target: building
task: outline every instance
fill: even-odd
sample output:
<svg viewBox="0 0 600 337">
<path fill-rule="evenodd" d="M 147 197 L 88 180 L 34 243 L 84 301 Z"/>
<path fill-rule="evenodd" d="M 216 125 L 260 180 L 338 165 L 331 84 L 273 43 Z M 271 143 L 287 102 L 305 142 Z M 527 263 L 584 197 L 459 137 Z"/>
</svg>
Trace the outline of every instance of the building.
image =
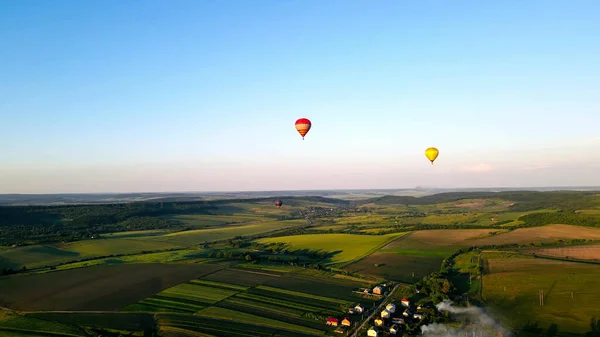
<svg viewBox="0 0 600 337">
<path fill-rule="evenodd" d="M 389 318 L 391 317 L 391 313 L 388 311 L 384 309 L 385 310 L 381 311 L 381 318 Z"/>
<path fill-rule="evenodd" d="M 365 293 L 369 293 L 372 291 L 369 289 L 364 289 L 363 292 Z"/>
<path fill-rule="evenodd" d="M 373 294 L 376 294 L 381 295 L 382 293 L 382 288 L 379 286 L 377 286 L 373 288 Z"/>
<path fill-rule="evenodd" d="M 372 327 L 367 331 L 367 335 L 370 337 L 376 337 L 378 336 L 378 332 Z"/>
<path fill-rule="evenodd" d="M 354 308 L 354 312 L 359 314 L 363 313 L 364 309 L 361 305 L 362 304 L 357 304 Z"/>
<path fill-rule="evenodd" d="M 349 318 L 347 317 L 343 319 L 341 323 L 342 326 L 351 326 L 351 322 Z"/>
<path fill-rule="evenodd" d="M 423 315 L 422 317 L 422 314 L 415 314 L 412 316 L 416 319 L 422 319 Z"/>
<path fill-rule="evenodd" d="M 378 317 L 374 320 L 376 326 L 383 326 L 384 322 L 382 318 Z"/>
<path fill-rule="evenodd" d="M 389 304 L 387 304 L 386 309 L 388 311 L 391 313 L 394 313 L 395 311 L 395 305 L 391 303 Z"/>
<path fill-rule="evenodd" d="M 397 324 L 404 324 L 405 322 L 403 318 L 393 318 L 392 321 L 392 323 Z"/>
<path fill-rule="evenodd" d="M 402 305 L 406 307 L 409 307 L 410 303 L 410 302 L 407 298 L 403 298 L 401 301 Z"/>
<path fill-rule="evenodd" d="M 338 326 L 338 322 L 339 322 L 337 318 L 336 318 L 331 317 L 327 318 L 327 325 L 336 326 Z"/>
<path fill-rule="evenodd" d="M 411 315 L 411 311 L 408 309 L 407 309 L 403 312 L 403 316 L 407 317 Z"/>
<path fill-rule="evenodd" d="M 396 325 L 392 325 L 389 329 L 389 333 L 391 334 L 395 334 L 394 335 L 398 332 L 398 327 Z"/>
</svg>

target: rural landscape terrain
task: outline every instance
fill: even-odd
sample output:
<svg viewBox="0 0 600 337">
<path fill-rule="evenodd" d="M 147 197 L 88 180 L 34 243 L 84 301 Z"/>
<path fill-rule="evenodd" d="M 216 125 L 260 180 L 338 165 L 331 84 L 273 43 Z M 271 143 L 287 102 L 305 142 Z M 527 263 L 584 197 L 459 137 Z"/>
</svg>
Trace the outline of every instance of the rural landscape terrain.
<svg viewBox="0 0 600 337">
<path fill-rule="evenodd" d="M 471 336 L 600 336 L 600 191 L 454 191 L 407 190 L 403 191 L 360 191 L 268 194 L 156 195 L 1 196 L 0 213 L 0 336 L 236 336 Z"/>
</svg>

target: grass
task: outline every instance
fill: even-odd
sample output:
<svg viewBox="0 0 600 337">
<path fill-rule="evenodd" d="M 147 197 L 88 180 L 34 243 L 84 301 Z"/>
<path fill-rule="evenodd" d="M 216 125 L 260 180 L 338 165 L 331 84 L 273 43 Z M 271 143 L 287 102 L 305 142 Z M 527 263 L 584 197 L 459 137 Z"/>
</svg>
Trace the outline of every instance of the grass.
<svg viewBox="0 0 600 337">
<path fill-rule="evenodd" d="M 252 224 L 237 226 L 230 226 L 219 228 L 215 228 L 194 230 L 171 233 L 163 236 L 148 238 L 147 241 L 160 242 L 181 246 L 186 246 L 197 245 L 206 241 L 211 241 L 224 240 L 238 236 L 243 236 L 254 235 L 272 231 L 301 225 L 307 223 L 303 220 L 289 220 L 285 221 L 269 221 Z"/>
<path fill-rule="evenodd" d="M 41 274 L 17 275 L 0 279 L 0 289 L 11 289 L 11 292 L 0 292 L 0 305 L 19 310 L 115 310 L 129 304 L 148 297 L 170 287 L 208 274 L 224 268 L 228 264 L 131 264 L 129 265 L 105 265 L 67 270 Z"/>
<path fill-rule="evenodd" d="M 557 324 L 559 331 L 581 333 L 588 331 L 591 318 L 600 314 L 597 304 L 600 300 L 600 288 L 598 282 L 600 271 L 599 266 L 570 262 L 528 258 L 487 258 L 490 272 L 483 277 L 483 297 L 490 309 L 501 316 L 504 323 L 511 327 L 521 327 L 528 322 L 538 322 L 540 326 L 546 328 L 551 324 Z M 538 289 L 544 289 L 544 306 L 539 306 Z"/>
<path fill-rule="evenodd" d="M 300 250 L 304 249 L 314 251 L 324 251 L 334 254 L 331 258 L 327 258 L 323 263 L 341 265 L 361 258 L 369 254 L 374 250 L 405 234 L 403 233 L 394 233 L 385 235 L 367 235 L 345 234 L 317 234 L 289 236 L 260 239 L 259 243 L 273 243 L 282 242 L 287 244 L 293 250 Z"/>
</svg>

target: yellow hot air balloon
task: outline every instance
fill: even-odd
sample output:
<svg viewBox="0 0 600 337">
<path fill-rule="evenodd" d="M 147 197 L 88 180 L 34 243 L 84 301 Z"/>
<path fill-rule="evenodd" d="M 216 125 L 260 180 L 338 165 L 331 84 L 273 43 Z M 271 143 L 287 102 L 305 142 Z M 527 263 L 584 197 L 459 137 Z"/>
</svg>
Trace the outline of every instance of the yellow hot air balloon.
<svg viewBox="0 0 600 337">
<path fill-rule="evenodd" d="M 432 166 L 437 157 L 438 157 L 439 153 L 438 149 L 434 147 L 430 147 L 425 150 L 425 155 L 431 162 L 432 164 Z"/>
</svg>

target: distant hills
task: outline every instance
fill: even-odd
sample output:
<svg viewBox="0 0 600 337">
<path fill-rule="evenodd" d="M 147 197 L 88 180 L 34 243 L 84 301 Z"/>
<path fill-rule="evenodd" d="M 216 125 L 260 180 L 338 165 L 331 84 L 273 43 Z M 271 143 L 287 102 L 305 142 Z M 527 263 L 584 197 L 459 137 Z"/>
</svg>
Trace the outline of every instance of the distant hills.
<svg viewBox="0 0 600 337">
<path fill-rule="evenodd" d="M 316 196 L 349 200 L 361 200 L 389 196 L 422 197 L 435 194 L 453 192 L 487 192 L 522 191 L 600 191 L 600 186 L 594 187 L 540 187 L 518 188 L 429 188 L 420 186 L 413 189 L 360 189 L 326 190 L 258 191 L 218 192 L 180 192 L 158 193 L 104 193 L 26 194 L 0 194 L 0 205 L 56 205 L 79 204 L 95 204 L 141 202 L 146 201 L 185 201 L 227 199 L 249 199 L 256 198 Z"/>
</svg>

